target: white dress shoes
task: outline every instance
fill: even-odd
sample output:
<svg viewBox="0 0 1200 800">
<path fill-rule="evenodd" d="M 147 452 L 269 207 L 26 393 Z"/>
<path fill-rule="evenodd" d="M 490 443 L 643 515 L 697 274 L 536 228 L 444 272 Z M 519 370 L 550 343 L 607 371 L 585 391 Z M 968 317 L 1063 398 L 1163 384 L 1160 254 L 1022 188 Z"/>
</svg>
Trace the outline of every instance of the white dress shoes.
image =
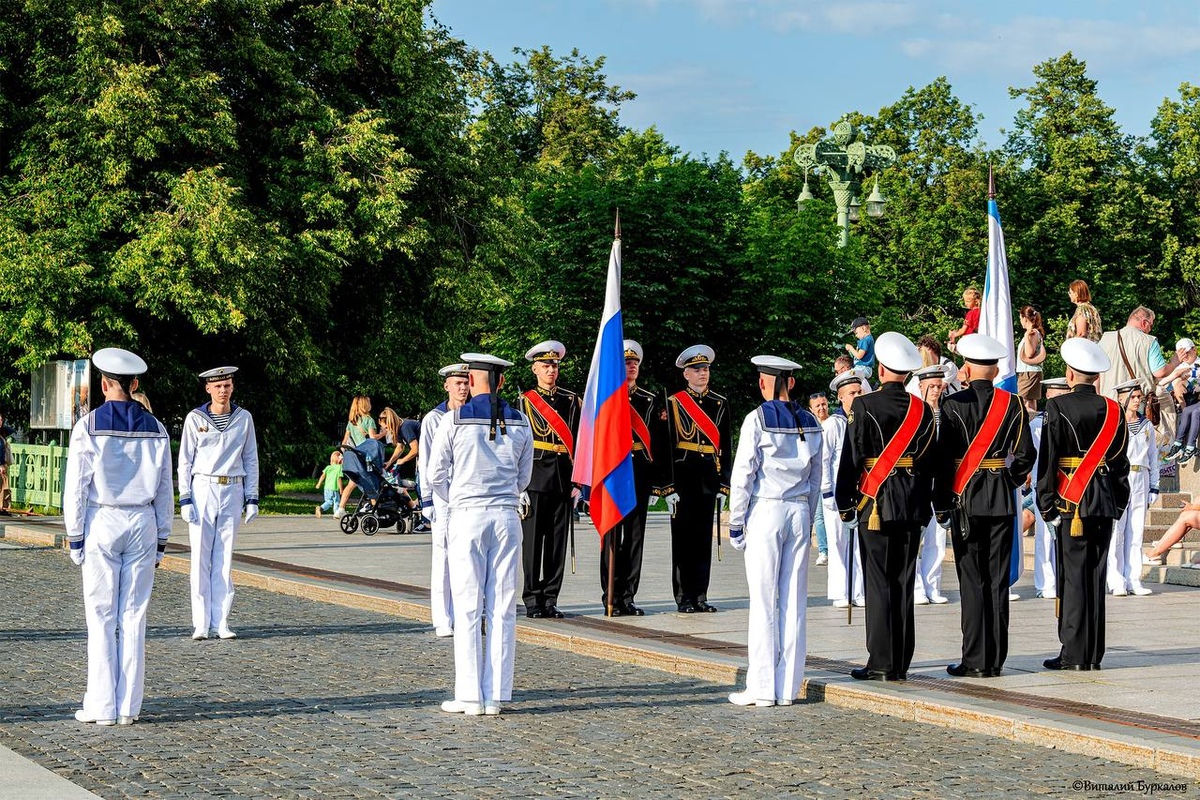
<svg viewBox="0 0 1200 800">
<path fill-rule="evenodd" d="M 439 627 L 435 629 L 435 635 L 439 638 L 447 638 L 453 636 L 453 629 L 448 627 Z"/>
<path fill-rule="evenodd" d="M 727 697 L 732 704 L 740 706 L 770 707 L 775 705 L 775 699 L 758 699 L 753 697 L 746 691 L 732 693 Z"/>
<path fill-rule="evenodd" d="M 206 628 L 196 627 L 191 637 L 195 641 L 207 640 L 209 637 L 209 630 Z"/>
<path fill-rule="evenodd" d="M 929 598 L 923 594 L 914 594 L 914 605 L 928 605 L 930 602 Z"/>
<path fill-rule="evenodd" d="M 237 633 L 227 627 L 223 627 L 218 630 L 218 638 L 225 640 L 238 638 Z"/>
<path fill-rule="evenodd" d="M 441 710 L 448 713 L 462 713 L 471 716 L 476 716 L 484 714 L 485 710 L 482 703 L 453 700 L 446 700 L 441 705 Z"/>
<path fill-rule="evenodd" d="M 848 601 L 844 599 L 833 600 L 833 607 L 841 609 L 846 608 L 850 605 Z"/>
<path fill-rule="evenodd" d="M 948 598 L 939 594 L 934 594 L 929 596 L 929 599 L 932 604 L 945 604 L 949 602 Z"/>
<path fill-rule="evenodd" d="M 115 719 L 98 719 L 86 713 L 82 708 L 75 712 L 75 719 L 82 723 L 94 723 L 103 726 L 111 726 L 117 723 Z"/>
<path fill-rule="evenodd" d="M 1121 597 L 1128 596 L 1128 592 L 1125 588 L 1121 588 L 1113 591 L 1112 594 L 1114 596 Z"/>
<path fill-rule="evenodd" d="M 117 721 L 117 724 L 123 726 L 131 725 L 137 721 L 137 717 L 124 716 L 120 716 Z"/>
<path fill-rule="evenodd" d="M 501 706 L 499 702 L 492 701 L 490 702 L 485 702 L 484 707 L 484 715 L 491 716 L 498 716 L 501 712 Z"/>
</svg>

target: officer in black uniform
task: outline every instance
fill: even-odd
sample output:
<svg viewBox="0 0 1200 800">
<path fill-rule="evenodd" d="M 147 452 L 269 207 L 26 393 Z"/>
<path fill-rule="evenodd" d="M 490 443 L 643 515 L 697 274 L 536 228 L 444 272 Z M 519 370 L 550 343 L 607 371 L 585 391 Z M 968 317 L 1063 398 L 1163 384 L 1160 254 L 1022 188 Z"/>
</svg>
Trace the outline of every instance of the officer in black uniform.
<svg viewBox="0 0 1200 800">
<path fill-rule="evenodd" d="M 1099 670 L 1104 653 L 1106 575 L 1108 554 L 1114 522 L 1121 517 L 1129 499 L 1129 463 L 1126 454 L 1127 431 L 1121 410 L 1114 401 L 1098 394 L 1095 387 L 1100 373 L 1108 370 L 1111 362 L 1099 345 L 1081 337 L 1065 341 L 1060 352 L 1067 366 L 1066 377 L 1072 392 L 1047 400 L 1038 460 L 1038 506 L 1046 523 L 1055 528 L 1057 552 L 1058 632 L 1062 647 L 1059 655 L 1044 662 L 1046 669 Z M 1072 476 L 1090 447 L 1098 441 L 1109 414 L 1117 415 L 1117 431 L 1076 505 L 1059 494 L 1059 475 Z"/>
<path fill-rule="evenodd" d="M 637 505 L 608 535 L 615 537 L 616 560 L 614 566 L 614 576 L 612 616 L 642 616 L 645 612 L 633 603 L 639 586 L 647 512 L 651 499 L 661 493 L 661 486 L 671 478 L 660 478 L 660 464 L 671 464 L 660 397 L 637 385 L 643 351 L 639 343 L 631 339 L 625 339 L 624 350 L 630 406 L 633 417 L 632 457 Z M 609 548 L 607 540 L 601 550 L 601 602 L 607 605 Z"/>
<path fill-rule="evenodd" d="M 567 551 L 569 517 L 580 492 L 572 483 L 574 437 L 578 434 L 581 404 L 576 394 L 557 385 L 560 361 L 565 357 L 565 345 L 550 339 L 535 346 L 526 353 L 538 385 L 521 396 L 521 409 L 529 419 L 533 435 L 534 456 L 532 477 L 527 490 L 522 497 L 522 561 L 524 578 L 523 601 L 528 618 L 563 618 L 556 606 L 564 575 Z M 555 431 L 556 423 L 569 429 L 569 441 Z M 549 406 L 549 410 L 539 410 L 543 403 Z"/>
<path fill-rule="evenodd" d="M 866 594 L 866 642 L 869 655 L 866 667 L 853 669 L 852 677 L 862 680 L 904 680 L 915 649 L 914 626 L 914 575 L 920 535 L 929 518 L 932 501 L 932 482 L 936 465 L 936 426 L 931 408 L 905 390 L 907 375 L 923 364 L 916 346 L 901 334 L 887 331 L 876 342 L 880 389 L 854 399 L 844 437 L 835 490 L 836 506 L 844 524 L 857 530 Z M 910 407 L 910 398 L 920 405 L 916 431 L 872 500 L 861 493 L 860 482 L 904 423 Z"/>
<path fill-rule="evenodd" d="M 970 387 L 941 401 L 940 468 L 934 484 L 934 507 L 940 524 L 950 523 L 956 570 L 959 578 L 961 596 L 962 660 L 946 667 L 950 676 L 988 678 L 1000 675 L 1008 650 L 1009 586 L 1015 519 L 1018 509 L 1013 493 L 1026 482 L 1037 456 L 1021 400 L 1015 393 L 998 394 L 993 382 L 998 372 L 997 362 L 1008 353 L 1005 347 L 992 337 L 972 333 L 959 340 L 958 352 L 966 360 Z M 960 495 L 954 491 L 958 466 L 963 461 L 990 413 L 994 400 L 1003 404 L 999 423 L 982 458 Z"/>
<path fill-rule="evenodd" d="M 671 459 L 673 484 L 660 489 L 672 513 L 671 528 L 674 595 L 679 613 L 716 612 L 716 608 L 706 603 L 710 576 L 715 514 L 723 510 L 729 494 L 729 483 L 732 466 L 730 418 L 727 398 L 709 390 L 710 367 L 715 357 L 712 347 L 696 345 L 682 351 L 675 364 L 682 369 L 688 388 L 669 398 L 667 412 L 670 449 L 664 456 Z M 687 408 L 694 403 L 703 416 L 697 420 Z"/>
</svg>

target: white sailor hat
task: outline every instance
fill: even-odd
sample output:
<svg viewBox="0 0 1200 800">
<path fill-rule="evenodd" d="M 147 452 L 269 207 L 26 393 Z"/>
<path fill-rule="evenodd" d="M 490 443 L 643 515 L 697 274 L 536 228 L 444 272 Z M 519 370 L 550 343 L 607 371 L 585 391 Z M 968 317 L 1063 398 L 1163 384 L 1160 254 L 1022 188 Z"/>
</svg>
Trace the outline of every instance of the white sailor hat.
<svg viewBox="0 0 1200 800">
<path fill-rule="evenodd" d="M 1072 338 L 1063 343 L 1060 349 L 1060 354 L 1068 366 L 1078 372 L 1088 374 L 1097 374 L 1105 372 L 1111 367 L 1111 361 L 1098 344 L 1084 338 Z"/>
<path fill-rule="evenodd" d="M 125 378 L 138 376 L 146 372 L 148 367 L 144 360 L 132 352 L 119 348 L 103 348 L 92 355 L 92 362 L 101 374 L 114 378 Z"/>
<path fill-rule="evenodd" d="M 962 337 L 957 343 L 957 352 L 966 360 L 976 365 L 985 366 L 995 365 L 999 360 L 1007 354 L 1006 348 L 998 340 L 983 334 L 973 333 Z"/>
<path fill-rule="evenodd" d="M 466 363 L 455 363 L 443 367 L 438 371 L 438 375 L 446 378 L 453 377 L 466 377 L 469 371 L 469 365 Z"/>
<path fill-rule="evenodd" d="M 636 360 L 640 362 L 644 357 L 643 349 L 637 341 L 630 339 L 625 339 L 623 344 L 624 352 L 624 358 L 627 360 Z"/>
<path fill-rule="evenodd" d="M 459 356 L 470 370 L 486 370 L 490 371 L 509 367 L 513 366 L 514 363 L 489 354 L 473 353 L 464 353 Z"/>
<path fill-rule="evenodd" d="M 923 367 L 914 371 L 914 375 L 920 381 L 933 379 L 950 380 L 956 371 L 952 364 L 944 362 Z"/>
<path fill-rule="evenodd" d="M 751 358 L 752 364 L 757 367 L 760 373 L 771 375 L 778 375 L 800 370 L 802 366 L 793 361 L 776 356 L 770 355 L 758 355 Z"/>
<path fill-rule="evenodd" d="M 681 352 L 676 361 L 677 368 L 695 367 L 702 366 L 710 366 L 715 360 L 715 353 L 713 349 L 705 345 L 694 345 Z"/>
<path fill-rule="evenodd" d="M 1189 338 L 1184 337 L 1178 340 L 1175 346 L 1176 351 L 1185 350 L 1183 351 L 1190 350 L 1195 348 L 1195 343 Z"/>
<path fill-rule="evenodd" d="M 1066 377 L 1058 377 L 1056 378 L 1050 378 L 1041 380 L 1041 385 L 1043 389 L 1070 389 Z"/>
<path fill-rule="evenodd" d="M 919 368 L 922 364 L 922 359 L 916 346 L 906 337 L 901 334 L 889 331 L 880 335 L 875 344 L 875 354 L 880 364 L 893 372 L 900 373 L 907 373 Z"/>
<path fill-rule="evenodd" d="M 861 384 L 861 379 L 857 373 L 853 370 L 849 370 L 835 376 L 829 384 L 830 391 L 836 393 L 842 386 L 850 384 Z"/>
<path fill-rule="evenodd" d="M 231 378 L 233 374 L 238 371 L 238 367 L 234 366 L 221 366 L 199 373 L 198 377 L 202 379 L 207 383 L 216 382 Z"/>
<path fill-rule="evenodd" d="M 554 340 L 546 340 L 529 349 L 525 355 L 526 360 L 533 362 L 551 362 L 556 364 L 565 357 L 566 353 L 565 347 L 561 342 Z"/>
<path fill-rule="evenodd" d="M 1136 389 L 1140 390 L 1143 388 L 1141 382 L 1137 379 L 1132 379 L 1112 387 L 1114 391 L 1117 395 Z"/>
</svg>

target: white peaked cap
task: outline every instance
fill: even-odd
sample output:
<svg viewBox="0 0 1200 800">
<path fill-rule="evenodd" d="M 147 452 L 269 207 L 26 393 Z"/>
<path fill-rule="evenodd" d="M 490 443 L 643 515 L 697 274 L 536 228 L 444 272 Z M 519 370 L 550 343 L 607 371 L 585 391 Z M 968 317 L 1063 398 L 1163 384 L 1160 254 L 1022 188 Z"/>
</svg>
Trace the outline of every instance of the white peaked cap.
<svg viewBox="0 0 1200 800">
<path fill-rule="evenodd" d="M 1112 366 L 1109 358 L 1098 344 L 1084 338 L 1073 338 L 1064 342 L 1060 350 L 1061 356 L 1068 366 L 1079 372 L 1089 374 L 1097 374 L 1105 372 Z"/>
<path fill-rule="evenodd" d="M 885 332 L 879 336 L 875 344 L 875 356 L 883 366 L 894 372 L 901 373 L 911 372 L 922 366 L 922 360 L 918 349 L 907 337 L 895 332 Z"/>
<path fill-rule="evenodd" d="M 937 379 L 950 380 L 957 371 L 951 363 L 943 363 L 926 366 L 914 371 L 914 375 L 920 380 Z"/>
<path fill-rule="evenodd" d="M 566 353 L 565 345 L 558 341 L 554 340 L 546 340 L 530 348 L 525 355 L 526 359 L 531 362 L 542 361 L 553 361 L 557 362 L 565 357 Z"/>
<path fill-rule="evenodd" d="M 101 373 L 111 376 L 130 377 L 141 375 L 148 370 L 148 366 L 142 358 L 130 351 L 119 348 L 104 348 L 95 352 L 92 357 L 92 362 Z"/>
<path fill-rule="evenodd" d="M 212 382 L 221 380 L 232 377 L 232 375 L 238 371 L 238 367 L 234 366 L 221 366 L 199 373 L 198 377 L 208 382 Z"/>
<path fill-rule="evenodd" d="M 778 374 L 782 372 L 789 372 L 801 370 L 801 365 L 793 361 L 772 355 L 759 355 L 752 358 L 751 361 L 754 366 L 758 367 L 760 372 L 767 374 Z"/>
<path fill-rule="evenodd" d="M 1117 394 L 1137 389 L 1141 390 L 1143 388 L 1140 381 L 1137 379 L 1132 379 L 1112 387 Z"/>
<path fill-rule="evenodd" d="M 835 393 L 839 390 L 841 386 L 853 383 L 857 384 L 861 383 L 861 379 L 857 373 L 853 370 L 849 370 L 835 376 L 829 384 L 830 391 Z"/>
<path fill-rule="evenodd" d="M 477 353 L 464 353 L 460 355 L 461 360 L 468 364 L 469 369 L 489 369 L 495 367 L 505 368 L 513 366 L 514 363 L 492 355 Z"/>
<path fill-rule="evenodd" d="M 997 340 L 987 335 L 975 333 L 966 335 L 959 340 L 957 346 L 957 352 L 966 360 L 979 365 L 993 365 L 1007 354 L 1007 349 Z"/>
<path fill-rule="evenodd" d="M 626 359 L 634 358 L 640 362 L 644 357 L 643 347 L 637 341 L 630 339 L 625 339 L 623 343 L 624 355 Z"/>
<path fill-rule="evenodd" d="M 705 345 L 694 345 L 681 352 L 676 361 L 677 368 L 685 368 L 689 366 L 708 366 L 715 361 L 715 353 L 713 349 Z"/>
<path fill-rule="evenodd" d="M 439 370 L 438 374 L 443 377 L 464 376 L 469 372 L 469 366 L 467 363 L 455 363 L 443 367 Z"/>
</svg>

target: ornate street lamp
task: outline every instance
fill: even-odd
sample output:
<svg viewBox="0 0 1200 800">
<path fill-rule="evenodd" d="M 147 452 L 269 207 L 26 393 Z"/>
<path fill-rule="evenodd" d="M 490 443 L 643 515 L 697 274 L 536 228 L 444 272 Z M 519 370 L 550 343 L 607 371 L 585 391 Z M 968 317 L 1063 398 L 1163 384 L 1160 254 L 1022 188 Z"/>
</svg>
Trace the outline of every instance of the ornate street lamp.
<svg viewBox="0 0 1200 800">
<path fill-rule="evenodd" d="M 839 246 L 847 245 L 850 223 L 859 221 L 861 205 L 857 199 L 861 186 L 861 177 L 869 170 L 873 172 L 891 165 L 896 159 L 895 149 L 886 145 L 868 145 L 860 138 L 857 130 L 851 123 L 843 121 L 835 126 L 832 141 L 798 145 L 794 154 L 795 163 L 805 170 L 805 186 L 797 200 L 798 208 L 803 209 L 805 201 L 812 198 L 807 181 L 809 171 L 824 170 L 834 196 L 840 229 Z M 883 216 L 885 199 L 880 192 L 877 175 L 875 185 L 866 203 L 867 214 L 872 217 Z"/>
</svg>

